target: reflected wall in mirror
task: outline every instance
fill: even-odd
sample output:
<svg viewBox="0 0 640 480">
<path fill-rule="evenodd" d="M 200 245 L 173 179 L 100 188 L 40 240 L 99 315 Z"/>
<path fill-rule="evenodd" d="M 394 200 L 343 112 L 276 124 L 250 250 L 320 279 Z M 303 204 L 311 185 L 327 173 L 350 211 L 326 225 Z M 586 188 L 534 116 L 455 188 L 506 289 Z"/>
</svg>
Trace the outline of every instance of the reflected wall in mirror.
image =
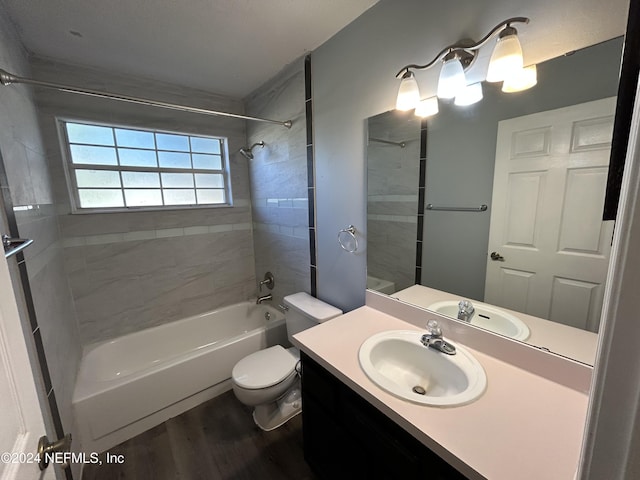
<svg viewBox="0 0 640 480">
<path fill-rule="evenodd" d="M 424 175 L 420 176 L 420 163 L 424 164 L 424 145 L 421 141 L 422 121 L 411 112 L 390 111 L 371 118 L 368 122 L 367 175 L 367 288 L 388 294 L 420 282 L 419 267 L 421 260 L 417 255 L 417 241 L 422 239 L 418 235 L 419 192 L 421 187 L 424 193 Z"/>
<path fill-rule="evenodd" d="M 538 84 L 530 90 L 508 94 L 501 92 L 499 85 L 484 82 L 484 100 L 466 108 L 443 103 L 438 114 L 427 119 L 428 135 L 424 136 L 426 151 L 425 204 L 448 207 L 477 207 L 486 203 L 487 211 L 465 212 L 424 210 L 424 228 L 415 263 L 404 262 L 408 277 L 420 265 L 422 274 L 420 284 L 449 294 L 450 298 L 488 303 L 543 319 L 552 320 L 548 324 L 577 327 L 554 332 L 555 340 L 538 336 L 534 330 L 526 342 L 593 364 L 592 354 L 581 355 L 563 347 L 567 336 L 591 338 L 589 350 L 595 351 L 596 339 L 584 335 L 598 330 L 604 283 L 546 269 L 532 254 L 541 248 L 541 242 L 551 243 L 544 247 L 577 261 L 572 268 L 589 272 L 596 268 L 606 272 L 613 222 L 601 223 L 608 154 L 617 90 L 623 39 L 616 38 L 538 65 Z M 567 114 L 606 98 L 598 106 L 600 114 L 586 113 L 593 121 L 573 121 Z M 410 288 L 405 295 L 400 284 L 393 296 L 428 308 L 433 300 L 418 301 Z M 595 228 L 598 232 L 597 246 L 583 242 Z M 514 263 L 516 254 L 530 255 L 524 268 Z M 376 165 L 376 176 L 390 178 L 398 173 L 392 167 L 384 174 Z M 556 198 L 543 200 L 544 192 L 559 185 Z M 561 231 L 554 241 L 547 239 L 551 224 Z M 572 158 L 559 174 L 556 164 L 561 157 Z M 394 118 L 394 113 L 389 112 L 371 118 L 370 128 L 383 117 Z M 606 163 L 600 166 L 591 159 L 597 150 Z M 419 177 L 419 156 L 415 156 L 412 174 Z M 384 245 L 376 243 L 375 256 L 384 257 Z M 567 144 L 566 156 L 557 149 L 562 143 Z M 552 158 L 550 167 L 543 166 L 542 158 Z M 562 259 L 550 257 L 551 266 L 561 263 Z M 367 229 L 377 231 L 370 216 Z M 554 136 L 563 129 L 567 139 Z M 568 126 L 554 123 L 562 118 Z M 384 192 L 377 188 L 375 195 L 384 196 Z M 499 123 L 503 131 L 498 144 Z M 370 163 L 372 142 L 367 155 Z M 391 251 L 395 248 L 390 241 L 387 245 Z M 509 165 L 518 167 L 509 172 Z"/>
</svg>

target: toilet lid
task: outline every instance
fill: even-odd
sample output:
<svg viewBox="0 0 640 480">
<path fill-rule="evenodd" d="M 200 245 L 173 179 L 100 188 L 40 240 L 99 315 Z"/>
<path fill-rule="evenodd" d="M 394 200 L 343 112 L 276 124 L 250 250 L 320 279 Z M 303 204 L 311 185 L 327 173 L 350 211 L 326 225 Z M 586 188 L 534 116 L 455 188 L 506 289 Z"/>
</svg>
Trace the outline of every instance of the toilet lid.
<svg viewBox="0 0 640 480">
<path fill-rule="evenodd" d="M 281 382 L 287 378 L 294 370 L 298 359 L 286 350 L 281 345 L 277 345 L 251 354 L 239 361 L 234 367 L 232 371 L 232 377 L 235 383 L 242 388 L 251 389 L 260 389 L 269 387 Z"/>
</svg>

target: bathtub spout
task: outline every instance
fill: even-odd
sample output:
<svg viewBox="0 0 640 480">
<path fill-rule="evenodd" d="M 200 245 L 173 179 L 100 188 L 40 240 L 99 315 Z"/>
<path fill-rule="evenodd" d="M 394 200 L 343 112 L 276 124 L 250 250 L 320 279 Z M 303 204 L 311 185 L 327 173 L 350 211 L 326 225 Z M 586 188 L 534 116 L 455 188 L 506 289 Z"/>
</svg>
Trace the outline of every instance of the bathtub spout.
<svg viewBox="0 0 640 480">
<path fill-rule="evenodd" d="M 257 297 L 256 304 L 261 304 L 265 302 L 266 301 L 271 301 L 272 299 L 272 294 L 268 294 L 266 295 Z"/>
</svg>

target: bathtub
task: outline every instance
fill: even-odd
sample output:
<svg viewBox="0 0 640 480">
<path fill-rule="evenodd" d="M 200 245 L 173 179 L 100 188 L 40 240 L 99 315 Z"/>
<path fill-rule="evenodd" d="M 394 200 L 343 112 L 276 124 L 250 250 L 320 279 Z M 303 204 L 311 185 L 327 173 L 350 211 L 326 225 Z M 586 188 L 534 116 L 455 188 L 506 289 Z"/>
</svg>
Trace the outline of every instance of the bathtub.
<svg viewBox="0 0 640 480">
<path fill-rule="evenodd" d="M 270 306 L 244 302 L 123 336 L 109 341 L 94 344 L 86 348 L 81 362 L 73 397 L 73 401 L 79 450 L 86 452 L 102 452 L 199 404 L 231 389 L 231 371 L 236 362 L 249 354 L 272 345 L 288 343 L 284 315 Z"/>
<path fill-rule="evenodd" d="M 375 277 L 367 275 L 366 288 L 372 290 L 389 295 L 395 293 L 396 290 L 394 282 L 388 280 Z"/>
</svg>

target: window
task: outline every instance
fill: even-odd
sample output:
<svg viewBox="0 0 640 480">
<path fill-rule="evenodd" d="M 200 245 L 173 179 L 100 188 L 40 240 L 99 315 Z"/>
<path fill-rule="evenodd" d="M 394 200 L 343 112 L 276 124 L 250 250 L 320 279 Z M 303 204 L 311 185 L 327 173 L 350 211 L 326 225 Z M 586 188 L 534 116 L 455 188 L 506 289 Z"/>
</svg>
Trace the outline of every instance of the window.
<svg viewBox="0 0 640 480">
<path fill-rule="evenodd" d="M 226 138 L 208 137 L 187 134 L 66 121 L 60 120 L 61 130 L 66 149 L 66 166 L 74 212 L 170 208 L 221 205 L 230 205 Z"/>
</svg>

